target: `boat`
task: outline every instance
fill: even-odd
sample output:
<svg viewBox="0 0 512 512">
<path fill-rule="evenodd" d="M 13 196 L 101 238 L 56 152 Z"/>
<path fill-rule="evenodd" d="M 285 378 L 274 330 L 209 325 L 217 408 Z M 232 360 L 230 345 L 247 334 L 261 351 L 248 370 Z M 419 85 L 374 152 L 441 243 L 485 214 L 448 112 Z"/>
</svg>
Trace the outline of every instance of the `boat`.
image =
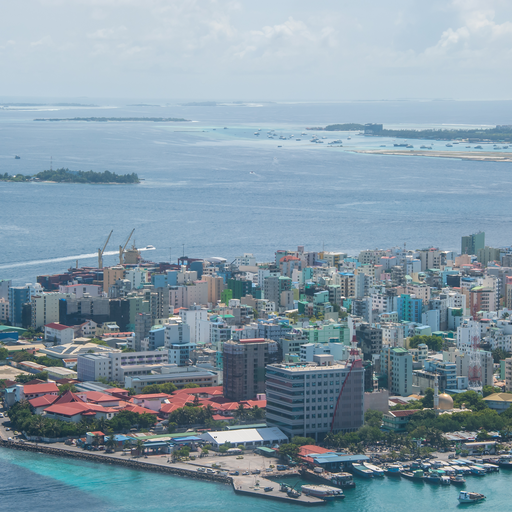
<svg viewBox="0 0 512 512">
<path fill-rule="evenodd" d="M 416 470 L 414 471 L 402 471 L 401 474 L 403 477 L 411 480 L 423 482 L 424 480 L 424 474 L 423 470 Z"/>
<path fill-rule="evenodd" d="M 307 484 L 301 486 L 302 493 L 303 493 L 307 496 L 311 496 L 319 498 L 324 500 L 343 499 L 345 496 L 342 490 L 335 487 L 324 485 L 315 485 Z"/>
<path fill-rule="evenodd" d="M 298 491 L 292 488 L 291 488 L 286 491 L 288 496 L 291 498 L 298 498 L 301 496 L 301 492 Z"/>
<path fill-rule="evenodd" d="M 303 467 L 300 471 L 301 478 L 308 480 L 343 489 L 348 488 L 355 488 L 355 483 L 352 474 L 346 472 L 332 473 L 324 471 L 323 468 L 316 467 L 312 470 Z"/>
<path fill-rule="evenodd" d="M 408 148 L 414 148 L 414 146 L 410 144 L 409 144 L 405 147 Z"/>
<path fill-rule="evenodd" d="M 368 469 L 372 471 L 375 477 L 384 477 L 384 470 L 380 467 L 367 463 L 363 463 L 364 466 Z"/>
<path fill-rule="evenodd" d="M 258 132 L 254 132 L 254 136 L 255 135 L 259 136 L 261 134 Z"/>
<path fill-rule="evenodd" d="M 477 147 L 476 145 L 474 149 L 483 149 L 481 145 L 477 145 Z"/>
<path fill-rule="evenodd" d="M 394 478 L 394 477 L 398 478 L 402 477 L 401 476 L 402 467 L 398 465 L 390 465 L 386 468 L 385 468 L 384 472 L 386 476 Z"/>
<path fill-rule="evenodd" d="M 451 144 L 446 144 L 446 147 L 453 147 L 453 145 Z"/>
<path fill-rule="evenodd" d="M 256 174 L 252 171 L 250 171 L 250 174 Z"/>
<path fill-rule="evenodd" d="M 20 156 L 19 155 L 15 155 L 14 159 L 15 158 L 16 159 L 20 159 Z"/>
<path fill-rule="evenodd" d="M 484 476 L 486 474 L 486 470 L 482 467 L 481 467 L 474 465 L 472 466 L 470 466 L 471 472 L 474 475 L 480 476 Z"/>
<path fill-rule="evenodd" d="M 458 499 L 460 503 L 475 503 L 484 500 L 486 497 L 482 494 L 477 493 L 473 492 L 464 491 L 460 491 Z"/>
<path fill-rule="evenodd" d="M 409 144 L 396 143 L 395 142 L 394 147 L 407 147 L 408 145 Z"/>
<path fill-rule="evenodd" d="M 435 471 L 431 471 L 433 472 L 429 472 L 424 475 L 424 480 L 426 483 L 435 484 L 440 484 L 441 482 L 441 476 Z"/>
<path fill-rule="evenodd" d="M 299 138 L 297 139 L 295 140 L 297 141 L 301 141 L 301 139 Z"/>
<path fill-rule="evenodd" d="M 156 248 L 152 245 L 147 245 L 145 249 L 148 250 L 153 250 Z"/>
<path fill-rule="evenodd" d="M 508 149 L 509 147 L 510 146 L 507 145 L 503 146 L 502 150 L 503 149 Z"/>
<path fill-rule="evenodd" d="M 373 471 L 360 464 L 352 464 L 352 469 L 353 473 L 364 478 L 372 478 L 375 476 L 374 475 Z"/>
<path fill-rule="evenodd" d="M 499 458 L 498 463 L 499 467 L 507 469 L 512 469 L 512 455 L 503 455 Z"/>
<path fill-rule="evenodd" d="M 441 476 L 441 479 L 440 484 L 443 485 L 450 485 L 451 481 L 450 482 L 450 477 L 446 476 Z"/>
<path fill-rule="evenodd" d="M 450 477 L 450 483 L 453 485 L 460 486 L 465 485 L 466 481 L 463 477 L 462 475 L 458 475 Z"/>
<path fill-rule="evenodd" d="M 281 148 L 283 146 L 279 145 L 278 144 L 278 148 Z"/>
</svg>

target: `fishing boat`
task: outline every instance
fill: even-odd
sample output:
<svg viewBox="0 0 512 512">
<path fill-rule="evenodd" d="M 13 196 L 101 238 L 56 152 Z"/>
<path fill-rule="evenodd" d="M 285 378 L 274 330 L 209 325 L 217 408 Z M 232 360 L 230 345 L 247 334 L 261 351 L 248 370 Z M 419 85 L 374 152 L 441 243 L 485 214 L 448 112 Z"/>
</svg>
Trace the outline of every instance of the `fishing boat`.
<svg viewBox="0 0 512 512">
<path fill-rule="evenodd" d="M 482 467 L 475 465 L 471 466 L 470 465 L 471 473 L 474 475 L 479 476 L 483 476 L 486 474 L 486 470 Z"/>
<path fill-rule="evenodd" d="M 472 492 L 464 491 L 460 491 L 458 499 L 460 503 L 475 503 L 484 500 L 486 497 L 482 494 Z"/>
<path fill-rule="evenodd" d="M 450 485 L 451 481 L 450 482 L 450 477 L 446 476 L 441 476 L 441 479 L 440 484 L 443 485 Z"/>
<path fill-rule="evenodd" d="M 436 472 L 438 471 L 433 471 L 426 473 L 424 476 L 424 482 L 432 484 L 436 484 L 436 485 L 441 483 L 441 476 Z"/>
<path fill-rule="evenodd" d="M 413 471 L 402 471 L 401 473 L 402 477 L 406 478 L 407 479 L 422 482 L 424 481 L 424 474 L 423 470 L 417 470 Z"/>
<path fill-rule="evenodd" d="M 315 485 L 307 484 L 301 486 L 302 492 L 307 496 L 311 496 L 326 500 L 343 499 L 345 496 L 342 490 L 335 487 L 324 485 Z"/>
<path fill-rule="evenodd" d="M 19 155 L 15 155 L 14 159 L 15 158 L 16 159 L 20 159 L 20 156 Z"/>
<path fill-rule="evenodd" d="M 402 477 L 401 476 L 402 467 L 398 465 L 390 465 L 386 468 L 385 468 L 384 472 L 386 476 L 394 478 L 394 477 L 398 478 Z"/>
<path fill-rule="evenodd" d="M 367 463 L 365 463 L 367 462 L 363 463 L 364 467 L 372 471 L 375 477 L 384 477 L 384 471 L 381 467 Z"/>
<path fill-rule="evenodd" d="M 373 471 L 360 464 L 352 464 L 352 469 L 353 473 L 364 478 L 372 478 L 375 476 L 374 475 Z"/>
<path fill-rule="evenodd" d="M 463 477 L 462 475 L 458 475 L 450 477 L 450 483 L 453 485 L 460 486 L 465 485 L 466 481 Z"/>
</svg>

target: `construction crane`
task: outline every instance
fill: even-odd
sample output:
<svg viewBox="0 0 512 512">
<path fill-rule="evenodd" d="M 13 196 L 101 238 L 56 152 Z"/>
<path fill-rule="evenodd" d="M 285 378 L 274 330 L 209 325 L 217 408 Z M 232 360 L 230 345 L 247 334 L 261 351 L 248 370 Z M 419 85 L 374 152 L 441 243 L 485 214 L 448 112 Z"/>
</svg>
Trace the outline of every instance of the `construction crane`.
<svg viewBox="0 0 512 512">
<path fill-rule="evenodd" d="M 112 229 L 103 247 L 103 249 L 98 249 L 98 268 L 101 269 L 103 268 L 103 261 L 102 257 L 108 243 L 113 232 L 113 230 Z"/>
<path fill-rule="evenodd" d="M 135 230 L 135 227 L 130 234 L 124 246 L 119 246 L 119 264 L 122 265 L 123 263 L 123 257 L 124 251 L 126 248 Z"/>
</svg>

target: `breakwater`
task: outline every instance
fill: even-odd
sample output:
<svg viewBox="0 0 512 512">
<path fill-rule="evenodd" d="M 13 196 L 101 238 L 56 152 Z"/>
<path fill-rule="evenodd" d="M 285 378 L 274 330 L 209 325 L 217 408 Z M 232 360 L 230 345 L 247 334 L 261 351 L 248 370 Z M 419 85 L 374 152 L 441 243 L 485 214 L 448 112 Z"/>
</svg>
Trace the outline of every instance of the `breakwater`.
<svg viewBox="0 0 512 512">
<path fill-rule="evenodd" d="M 187 469 L 161 465 L 132 459 L 122 459 L 106 455 L 65 449 L 42 445 L 37 445 L 0 440 L 0 447 L 37 453 L 45 453 L 51 455 L 78 459 L 93 462 L 98 462 L 104 464 L 113 464 L 127 468 L 147 471 L 151 471 L 160 473 L 212 482 L 231 484 L 233 479 L 228 476 L 223 476 L 218 474 L 202 473 L 192 470 Z"/>
</svg>

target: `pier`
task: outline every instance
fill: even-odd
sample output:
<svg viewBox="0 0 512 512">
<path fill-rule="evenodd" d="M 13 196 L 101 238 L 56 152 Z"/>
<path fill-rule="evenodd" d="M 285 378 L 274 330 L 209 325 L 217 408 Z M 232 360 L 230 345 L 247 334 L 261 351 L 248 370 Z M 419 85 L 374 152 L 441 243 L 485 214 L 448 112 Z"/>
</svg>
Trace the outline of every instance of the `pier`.
<svg viewBox="0 0 512 512">
<path fill-rule="evenodd" d="M 279 490 L 280 484 L 258 476 L 256 479 L 253 474 L 252 476 L 247 476 L 233 477 L 233 488 L 235 493 L 279 501 L 307 506 L 321 505 L 327 503 L 324 500 L 303 494 L 296 498 L 289 497 L 286 493 Z M 273 490 L 269 491 L 263 490 L 267 487 L 273 487 Z"/>
</svg>

